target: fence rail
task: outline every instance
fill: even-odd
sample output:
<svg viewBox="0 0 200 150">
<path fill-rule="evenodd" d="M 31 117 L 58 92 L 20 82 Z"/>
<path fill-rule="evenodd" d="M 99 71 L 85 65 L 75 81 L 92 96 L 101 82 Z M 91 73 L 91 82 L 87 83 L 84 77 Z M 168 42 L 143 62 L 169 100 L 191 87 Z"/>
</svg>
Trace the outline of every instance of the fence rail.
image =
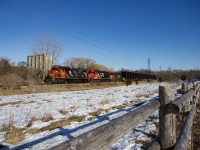
<svg viewBox="0 0 200 150">
<path fill-rule="evenodd" d="M 173 97 L 170 98 L 170 95 L 174 92 L 172 91 L 171 91 L 165 87 L 159 87 L 159 99 L 161 103 L 159 114 L 160 134 L 158 139 L 152 143 L 148 149 L 151 150 L 167 149 L 180 150 L 185 150 L 187 149 L 192 150 L 193 148 L 192 142 L 191 139 L 191 128 L 192 126 L 195 113 L 196 104 L 198 103 L 199 99 L 199 92 L 200 82 L 198 81 L 199 82 L 189 83 L 183 83 L 182 86 L 182 96 L 173 100 Z M 177 114 L 182 121 L 181 128 L 180 132 L 177 139 L 176 137 L 178 133 L 176 133 L 176 118 Z M 170 103 L 166 103 L 162 106 L 163 97 L 164 97 L 170 101 L 172 101 Z"/>
<path fill-rule="evenodd" d="M 192 83 L 182 83 L 182 91 L 183 95 L 180 97 L 175 99 L 175 91 L 167 87 L 159 86 L 159 99 L 154 99 L 127 113 L 106 123 L 105 124 L 80 135 L 72 139 L 61 144 L 51 148 L 52 149 L 68 149 L 72 150 L 87 149 L 100 149 L 102 150 L 110 148 L 112 144 L 122 137 L 135 128 L 141 123 L 146 120 L 156 111 L 159 109 L 159 120 L 160 132 L 159 136 L 156 141 L 151 144 L 148 149 L 156 150 L 157 149 L 172 149 L 176 150 L 181 149 L 192 149 L 191 138 L 191 129 L 194 116 L 195 112 L 195 108 L 199 98 L 199 92 L 200 82 L 196 82 Z M 177 140 L 176 125 L 176 115 L 182 115 L 182 128 Z"/>
</svg>

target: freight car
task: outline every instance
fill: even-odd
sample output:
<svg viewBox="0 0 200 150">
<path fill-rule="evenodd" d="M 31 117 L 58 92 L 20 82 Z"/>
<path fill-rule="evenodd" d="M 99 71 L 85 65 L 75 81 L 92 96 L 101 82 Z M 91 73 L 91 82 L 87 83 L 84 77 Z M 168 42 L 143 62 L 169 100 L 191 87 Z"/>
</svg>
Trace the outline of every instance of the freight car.
<svg viewBox="0 0 200 150">
<path fill-rule="evenodd" d="M 153 80 L 156 80 L 157 79 L 156 75 L 146 74 L 132 72 L 126 71 L 122 71 L 121 74 L 122 79 L 126 81 L 127 80 L 134 80 L 138 79 L 141 80 L 146 79 L 151 80 L 149 79 Z"/>
<path fill-rule="evenodd" d="M 156 76 L 154 75 L 144 74 L 132 72 L 125 71 L 117 72 L 111 72 L 96 70 L 83 70 L 75 68 L 71 68 L 63 66 L 53 66 L 51 70 L 48 73 L 48 74 L 45 79 L 44 82 L 53 83 L 71 83 L 71 82 L 75 83 L 79 82 L 80 83 L 88 82 L 115 81 L 122 81 L 140 79 L 140 80 L 145 79 L 149 79 L 156 80 Z"/>
</svg>

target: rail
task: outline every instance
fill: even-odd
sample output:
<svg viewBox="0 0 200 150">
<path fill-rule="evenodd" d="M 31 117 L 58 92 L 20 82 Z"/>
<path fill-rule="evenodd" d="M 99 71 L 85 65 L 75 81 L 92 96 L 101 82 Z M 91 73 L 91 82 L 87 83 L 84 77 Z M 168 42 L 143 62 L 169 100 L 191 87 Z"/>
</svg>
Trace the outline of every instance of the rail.
<svg viewBox="0 0 200 150">
<path fill-rule="evenodd" d="M 196 103 L 200 103 L 199 98 L 200 86 L 200 82 L 196 82 L 192 83 L 183 83 L 182 86 L 182 96 L 175 99 L 174 96 L 174 92 L 169 89 L 170 88 L 164 87 L 159 87 L 159 98 L 161 105 L 159 112 L 159 116 L 160 132 L 159 137 L 150 145 L 148 149 L 151 150 L 169 149 L 178 150 L 188 150 L 186 149 L 192 150 L 193 148 L 192 141 L 191 128 L 193 123 L 193 119 L 195 114 Z M 181 119 L 181 128 L 179 133 L 177 133 L 177 119 L 175 118 L 179 118 L 180 121 Z"/>
<path fill-rule="evenodd" d="M 94 129 L 75 138 L 70 141 L 66 141 L 66 142 L 52 148 L 53 149 L 73 149 L 71 150 L 82 149 L 108 149 L 110 148 L 112 144 L 132 130 L 132 129 L 137 127 L 140 123 L 144 121 L 160 107 L 160 104 L 158 99 L 154 99 L 156 100 L 149 101 L 149 102 L 142 105 L 138 108 L 127 113 L 119 117 L 114 119 L 103 125 Z"/>
</svg>

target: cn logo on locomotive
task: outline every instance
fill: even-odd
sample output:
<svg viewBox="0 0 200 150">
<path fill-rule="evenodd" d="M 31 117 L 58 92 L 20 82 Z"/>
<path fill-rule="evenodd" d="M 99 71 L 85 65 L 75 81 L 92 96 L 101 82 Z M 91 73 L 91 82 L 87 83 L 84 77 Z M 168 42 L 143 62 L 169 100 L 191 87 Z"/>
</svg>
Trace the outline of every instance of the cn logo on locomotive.
<svg viewBox="0 0 200 150">
<path fill-rule="evenodd" d="M 101 77 L 104 77 L 104 73 L 99 73 L 100 78 Z"/>
</svg>

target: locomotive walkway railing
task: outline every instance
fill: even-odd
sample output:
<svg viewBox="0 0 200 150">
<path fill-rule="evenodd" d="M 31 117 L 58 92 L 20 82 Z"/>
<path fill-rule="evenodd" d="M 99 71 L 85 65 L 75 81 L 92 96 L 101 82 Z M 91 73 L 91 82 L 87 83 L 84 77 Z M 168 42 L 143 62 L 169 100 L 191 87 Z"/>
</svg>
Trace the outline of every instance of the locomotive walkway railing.
<svg viewBox="0 0 200 150">
<path fill-rule="evenodd" d="M 195 112 L 196 103 L 198 103 L 199 97 L 200 82 L 196 82 L 192 83 L 183 83 L 181 93 L 182 91 L 182 96 L 175 99 L 175 91 L 173 91 L 168 87 L 159 86 L 159 98 L 150 101 L 143 104 L 139 107 L 123 115 L 108 122 L 103 125 L 89 131 L 61 144 L 51 148 L 52 149 L 68 149 L 72 150 L 91 149 L 109 149 L 114 142 L 121 138 L 129 132 L 136 128 L 139 124 L 148 119 L 155 111 L 159 109 L 159 123 L 160 133 L 158 138 L 147 148 L 151 150 L 162 149 L 172 149 L 177 150 L 192 149 L 191 134 L 191 129 Z M 178 115 L 182 120 L 181 130 L 177 139 L 176 126 L 176 119 Z"/>
</svg>

